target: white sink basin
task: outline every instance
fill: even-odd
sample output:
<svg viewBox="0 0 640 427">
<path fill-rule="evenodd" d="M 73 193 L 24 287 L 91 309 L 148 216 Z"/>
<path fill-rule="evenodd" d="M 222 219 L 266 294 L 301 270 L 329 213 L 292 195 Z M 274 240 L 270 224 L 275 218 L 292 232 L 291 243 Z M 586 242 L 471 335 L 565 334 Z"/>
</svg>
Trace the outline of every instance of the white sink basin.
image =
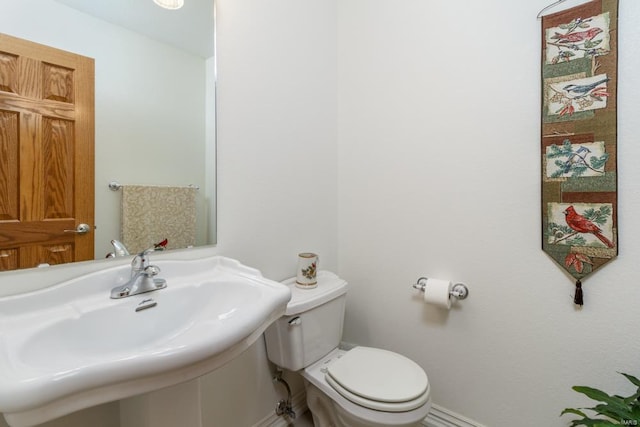
<svg viewBox="0 0 640 427">
<path fill-rule="evenodd" d="M 0 298 L 0 410 L 12 427 L 32 426 L 80 409 L 154 390 L 198 377 L 221 366 L 249 347 L 273 321 L 282 315 L 290 298 L 290 291 L 285 285 L 263 278 L 259 272 L 228 258 L 213 256 L 199 260 L 151 261 L 162 269 L 159 276 L 167 280 L 168 288 L 120 299 L 110 299 L 110 289 L 128 280 L 130 268 L 126 266 L 113 267 L 65 282 L 53 287 L 25 294 Z M 135 309 L 150 306 L 140 311 Z"/>
</svg>

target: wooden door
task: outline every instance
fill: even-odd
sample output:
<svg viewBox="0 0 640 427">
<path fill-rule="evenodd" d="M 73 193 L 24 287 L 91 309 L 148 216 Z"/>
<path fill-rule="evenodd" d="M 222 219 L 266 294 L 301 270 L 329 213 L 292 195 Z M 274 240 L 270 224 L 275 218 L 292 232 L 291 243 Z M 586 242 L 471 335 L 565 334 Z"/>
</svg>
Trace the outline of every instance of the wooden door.
<svg viewBox="0 0 640 427">
<path fill-rule="evenodd" d="M 9 36 L 0 34 L 0 270 L 34 267 L 42 263 L 57 264 L 94 258 L 94 60 L 89 58 Z M 88 224 L 89 231 L 83 234 L 74 232 L 80 224 Z"/>
</svg>

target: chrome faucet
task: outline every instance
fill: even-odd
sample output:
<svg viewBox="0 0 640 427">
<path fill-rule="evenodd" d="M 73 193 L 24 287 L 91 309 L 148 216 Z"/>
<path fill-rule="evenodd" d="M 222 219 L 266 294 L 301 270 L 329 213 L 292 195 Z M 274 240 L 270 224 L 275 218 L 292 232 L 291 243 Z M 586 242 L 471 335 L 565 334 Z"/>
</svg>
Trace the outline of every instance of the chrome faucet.
<svg viewBox="0 0 640 427">
<path fill-rule="evenodd" d="M 165 279 L 157 278 L 153 278 L 160 272 L 160 268 L 149 263 L 149 254 L 154 252 L 154 248 L 150 248 L 139 253 L 133 258 L 131 265 L 131 276 L 129 281 L 123 285 L 115 287 L 111 291 L 111 298 L 116 299 L 166 288 L 167 284 Z"/>
</svg>

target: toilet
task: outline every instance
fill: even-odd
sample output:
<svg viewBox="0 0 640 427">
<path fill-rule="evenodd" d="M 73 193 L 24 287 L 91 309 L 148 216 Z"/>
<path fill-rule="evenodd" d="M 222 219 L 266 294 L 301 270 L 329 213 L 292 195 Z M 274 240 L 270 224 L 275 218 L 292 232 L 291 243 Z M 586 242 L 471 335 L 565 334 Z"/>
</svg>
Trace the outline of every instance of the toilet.
<svg viewBox="0 0 640 427">
<path fill-rule="evenodd" d="M 313 417 L 315 427 L 363 427 L 420 426 L 431 406 L 430 387 L 426 373 L 419 365 L 402 355 L 386 350 L 360 346 L 345 350 L 338 347 L 342 337 L 347 288 L 347 282 L 329 271 L 318 271 L 316 288 L 302 289 L 295 286 L 295 278 L 282 282 L 290 287 L 292 296 L 284 315 L 267 328 L 265 335 L 268 359 L 281 368 L 300 373 L 304 379 L 307 403 Z"/>
</svg>

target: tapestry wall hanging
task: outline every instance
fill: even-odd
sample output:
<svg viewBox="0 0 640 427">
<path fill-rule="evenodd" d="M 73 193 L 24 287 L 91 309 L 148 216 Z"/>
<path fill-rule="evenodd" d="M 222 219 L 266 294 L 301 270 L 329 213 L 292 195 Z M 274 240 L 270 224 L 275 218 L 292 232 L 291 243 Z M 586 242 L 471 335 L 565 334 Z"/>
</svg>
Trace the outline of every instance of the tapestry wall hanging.
<svg viewBox="0 0 640 427">
<path fill-rule="evenodd" d="M 618 255 L 617 192 L 617 35 L 618 0 L 594 0 L 585 4 L 542 17 L 542 110 L 541 114 L 542 202 L 542 249 L 576 281 L 574 303 L 583 305 L 582 279 L 608 263 Z"/>
</svg>

